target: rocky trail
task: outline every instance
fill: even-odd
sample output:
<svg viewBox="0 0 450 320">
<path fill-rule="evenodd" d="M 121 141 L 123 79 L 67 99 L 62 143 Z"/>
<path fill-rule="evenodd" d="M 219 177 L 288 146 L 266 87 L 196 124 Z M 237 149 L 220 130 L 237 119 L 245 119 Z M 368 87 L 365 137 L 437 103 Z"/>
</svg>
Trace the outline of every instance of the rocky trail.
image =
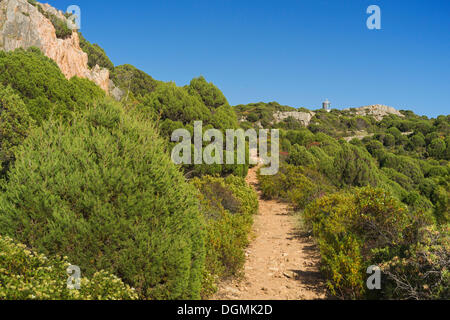
<svg viewBox="0 0 450 320">
<path fill-rule="evenodd" d="M 244 268 L 244 274 L 242 278 L 225 281 L 219 285 L 219 289 L 213 299 L 220 300 L 295 300 L 326 299 L 326 290 L 319 271 L 319 255 L 318 250 L 311 239 L 301 234 L 297 228 L 296 218 L 289 214 L 289 206 L 283 203 L 263 199 L 259 191 L 259 212 L 255 219 L 253 231 L 254 237 L 246 252 L 247 259 Z M 256 173 L 258 168 L 254 168 L 249 171 L 247 182 L 255 188 L 258 182 Z"/>
</svg>

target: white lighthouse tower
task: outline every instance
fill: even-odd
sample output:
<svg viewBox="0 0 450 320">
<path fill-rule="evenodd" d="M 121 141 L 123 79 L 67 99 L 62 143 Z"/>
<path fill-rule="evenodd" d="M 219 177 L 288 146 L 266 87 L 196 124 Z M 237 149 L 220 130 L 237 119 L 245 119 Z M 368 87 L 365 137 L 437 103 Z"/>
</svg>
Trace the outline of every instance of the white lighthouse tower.
<svg viewBox="0 0 450 320">
<path fill-rule="evenodd" d="M 325 111 L 329 112 L 331 111 L 331 103 L 327 98 L 326 101 L 325 100 L 322 104 L 323 110 L 327 110 Z"/>
</svg>

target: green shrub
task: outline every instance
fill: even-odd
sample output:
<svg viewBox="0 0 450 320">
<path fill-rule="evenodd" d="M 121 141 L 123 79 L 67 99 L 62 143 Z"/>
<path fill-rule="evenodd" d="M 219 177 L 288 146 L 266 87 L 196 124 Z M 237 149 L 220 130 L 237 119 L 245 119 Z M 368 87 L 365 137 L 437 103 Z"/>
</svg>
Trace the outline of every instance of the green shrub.
<svg viewBox="0 0 450 320">
<path fill-rule="evenodd" d="M 26 137 L 33 124 L 33 121 L 29 115 L 25 105 L 20 97 L 9 87 L 5 88 L 0 84 L 0 153 L 1 176 L 4 176 L 9 167 L 14 160 L 14 154 L 15 150 L 23 141 Z"/>
<path fill-rule="evenodd" d="M 390 168 L 383 168 L 382 171 L 387 175 L 389 179 L 394 181 L 396 182 L 405 189 L 410 191 L 413 187 L 414 183 L 411 178 L 410 178 L 394 169 Z"/>
<path fill-rule="evenodd" d="M 106 54 L 104 50 L 97 44 L 92 44 L 83 37 L 81 33 L 79 33 L 80 45 L 81 49 L 88 55 L 88 66 L 93 69 L 97 65 L 102 68 L 107 68 L 110 72 L 114 72 L 114 65 Z"/>
<path fill-rule="evenodd" d="M 161 299 L 194 299 L 199 297 L 204 262 L 203 219 L 200 215 L 194 188 L 185 182 L 184 178 L 165 152 L 164 143 L 158 136 L 153 126 L 113 104 L 105 102 L 76 116 L 69 124 L 58 121 L 49 121 L 33 131 L 18 150 L 15 165 L 11 170 L 6 188 L 0 199 L 0 231 L 45 254 L 56 254 L 68 256 L 71 262 L 81 267 L 88 276 L 103 269 L 118 275 L 127 283 L 135 288 L 142 298 Z"/>
<path fill-rule="evenodd" d="M 259 175 L 260 187 L 263 196 L 268 199 L 278 199 L 290 202 L 294 207 L 295 209 L 302 210 L 311 202 L 315 199 L 335 190 L 325 177 L 313 169 L 284 164 L 276 175 L 268 176 L 263 176 Z"/>
<path fill-rule="evenodd" d="M 414 183 L 419 184 L 423 181 L 424 175 L 420 167 L 420 166 L 416 160 L 410 157 L 404 156 L 399 156 L 389 153 L 385 157 L 381 162 L 382 167 L 392 168 L 406 176 L 412 179 Z"/>
<path fill-rule="evenodd" d="M 366 187 L 367 188 L 356 189 L 351 193 L 338 193 L 318 199 L 304 210 L 304 219 L 306 223 L 313 231 L 319 245 L 323 264 L 322 268 L 328 279 L 328 286 L 333 294 L 343 297 L 360 298 L 365 295 L 365 284 L 366 270 L 368 266 L 388 261 L 397 255 L 403 254 L 408 245 L 415 242 L 417 226 L 415 220 L 411 218 L 407 209 L 399 201 L 383 190 Z"/>
<path fill-rule="evenodd" d="M 236 275 L 242 267 L 245 261 L 245 254 L 244 250 L 248 244 L 248 238 L 251 228 L 253 220 L 253 215 L 257 213 L 258 203 L 256 192 L 248 186 L 243 178 L 232 176 L 225 178 L 205 176 L 201 178 L 196 178 L 192 180 L 193 185 L 199 190 L 199 197 L 201 205 L 201 210 L 206 220 L 207 228 L 207 236 L 205 241 L 206 251 L 206 265 L 203 283 L 203 289 L 202 296 L 207 297 L 214 293 L 217 280 L 223 278 Z"/>
<path fill-rule="evenodd" d="M 378 169 L 375 162 L 368 152 L 364 149 L 344 142 L 341 146 L 341 150 L 337 153 L 334 159 L 334 169 L 336 176 L 335 182 L 339 185 L 362 186 L 370 185 L 375 186 L 379 183 L 378 174 Z"/>
<path fill-rule="evenodd" d="M 49 258 L 43 255 L 27 249 L 25 245 L 15 243 L 12 239 L 0 236 L 0 300 L 128 300 L 137 299 L 137 293 L 118 278 L 108 272 L 102 271 L 96 272 L 91 278 L 81 277 L 80 290 L 71 290 L 67 288 L 67 281 L 68 277 L 67 270 L 69 264 L 66 258 Z"/>
<path fill-rule="evenodd" d="M 178 87 L 173 83 L 157 86 L 154 92 L 146 96 L 143 100 L 141 108 L 155 114 L 159 115 L 162 120 L 167 119 L 174 121 L 179 121 L 185 124 L 193 124 L 194 121 L 204 121 L 204 124 L 208 124 L 211 118 L 210 110 L 197 98 L 190 95 L 185 88 Z"/>
<path fill-rule="evenodd" d="M 437 299 L 450 300 L 450 230 L 447 226 L 440 230 L 432 225 L 422 230 L 421 239 L 417 244 L 413 244 L 409 249 L 406 257 L 395 257 L 391 260 L 381 265 L 382 272 L 388 278 L 384 285 L 388 286 L 385 290 L 388 297 L 398 299 L 411 299 L 418 300 Z"/>
<path fill-rule="evenodd" d="M 119 66 L 115 67 L 113 72 L 111 74 L 111 78 L 114 83 L 128 94 L 128 90 L 136 97 L 143 97 L 147 94 L 149 94 L 155 90 L 159 84 L 163 83 L 160 81 L 154 80 L 151 76 L 131 65 L 126 64 Z"/>
<path fill-rule="evenodd" d="M 429 155 L 437 159 L 445 159 L 446 148 L 447 148 L 446 144 L 444 140 L 445 139 L 435 138 L 427 147 L 427 148 Z"/>
<path fill-rule="evenodd" d="M 51 116 L 69 119 L 74 111 L 78 111 L 83 110 L 92 105 L 94 101 L 103 98 L 105 94 L 102 90 L 91 81 L 74 77 L 70 81 L 66 79 L 55 62 L 43 55 L 39 49 L 35 48 L 31 48 L 27 50 L 19 49 L 7 53 L 0 51 L 0 84 L 6 87 L 10 86 L 22 99 L 30 116 L 38 125 Z"/>
<path fill-rule="evenodd" d="M 316 160 L 314 156 L 303 146 L 298 146 L 300 145 L 296 144 L 291 148 L 287 162 L 290 164 L 298 166 L 307 166 L 314 167 L 316 163 Z"/>
</svg>

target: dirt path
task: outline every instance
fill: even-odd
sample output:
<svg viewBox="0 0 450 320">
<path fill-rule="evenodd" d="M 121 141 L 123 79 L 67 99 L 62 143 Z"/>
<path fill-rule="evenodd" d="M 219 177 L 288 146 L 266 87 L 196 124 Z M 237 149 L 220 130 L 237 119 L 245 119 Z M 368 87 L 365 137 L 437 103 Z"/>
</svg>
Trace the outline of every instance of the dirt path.
<svg viewBox="0 0 450 320">
<path fill-rule="evenodd" d="M 245 274 L 242 280 L 231 280 L 220 284 L 218 292 L 213 298 L 219 300 L 288 300 L 321 299 L 326 298 L 326 291 L 318 269 L 319 254 L 311 239 L 300 235 L 296 227 L 296 222 L 294 217 L 290 215 L 288 205 L 280 202 L 264 200 L 259 193 L 259 214 L 255 217 L 254 230 L 255 238 L 247 250 L 247 259 L 244 269 Z M 251 169 L 247 178 L 247 182 L 256 188 L 257 180 L 257 168 Z"/>
</svg>

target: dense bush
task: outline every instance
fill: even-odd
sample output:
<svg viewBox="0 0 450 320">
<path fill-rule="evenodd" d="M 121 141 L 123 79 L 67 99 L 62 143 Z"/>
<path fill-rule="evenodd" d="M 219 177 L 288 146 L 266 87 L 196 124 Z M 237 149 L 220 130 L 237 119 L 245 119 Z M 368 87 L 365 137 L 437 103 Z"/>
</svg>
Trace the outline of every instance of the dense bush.
<svg viewBox="0 0 450 320">
<path fill-rule="evenodd" d="M 304 218 L 307 224 L 313 231 L 319 245 L 323 264 L 323 270 L 328 277 L 328 286 L 333 294 L 343 297 L 360 298 L 366 293 L 365 281 L 367 266 L 389 261 L 396 256 L 403 256 L 411 243 L 415 243 L 417 230 L 419 222 L 409 215 L 408 209 L 396 199 L 381 189 L 374 189 L 368 187 L 354 190 L 353 193 L 339 193 L 323 197 L 308 206 L 304 213 Z"/>
<path fill-rule="evenodd" d="M 311 202 L 317 198 L 336 190 L 334 188 L 330 183 L 323 175 L 313 169 L 290 165 L 283 165 L 275 176 L 263 176 L 259 175 L 260 187 L 263 197 L 270 199 L 280 199 L 291 202 L 295 209 L 302 210 Z"/>
<path fill-rule="evenodd" d="M 334 159 L 334 167 L 336 174 L 336 181 L 337 185 L 365 186 L 368 185 L 377 185 L 378 181 L 377 168 L 376 164 L 366 150 L 344 142 L 341 146 L 341 150 L 337 153 Z"/>
<path fill-rule="evenodd" d="M 104 50 L 97 44 L 92 44 L 83 37 L 81 33 L 79 33 L 80 45 L 81 49 L 88 55 L 88 66 L 93 69 L 97 65 L 102 68 L 107 68 L 110 72 L 114 72 L 114 65 L 106 54 Z"/>
<path fill-rule="evenodd" d="M 223 93 L 212 83 L 208 83 L 203 76 L 198 78 L 194 78 L 186 88 L 190 95 L 198 98 L 209 110 L 211 114 L 210 122 L 213 128 L 221 130 L 234 129 L 238 127 L 236 114 L 233 108 L 231 108 Z"/>
<path fill-rule="evenodd" d="M 412 179 L 414 183 L 418 184 L 424 179 L 424 175 L 417 161 L 409 157 L 405 156 L 399 156 L 392 154 L 387 154 L 385 158 L 381 161 L 381 165 L 384 167 L 395 169 L 395 170 Z"/>
<path fill-rule="evenodd" d="M 108 272 L 102 271 L 96 272 L 91 278 L 81 277 L 80 290 L 71 290 L 67 288 L 67 281 L 68 277 L 67 270 L 69 263 L 66 258 L 49 258 L 43 255 L 30 250 L 24 245 L 16 243 L 9 238 L 0 236 L 0 300 L 126 300 L 137 299 L 137 293 L 118 278 Z"/>
<path fill-rule="evenodd" d="M 245 120 L 253 127 L 258 123 L 265 128 L 270 127 L 274 122 L 274 113 L 279 111 L 283 112 L 288 111 L 298 111 L 295 108 L 287 106 L 283 106 L 276 102 L 272 102 L 268 103 L 258 102 L 260 103 L 253 103 L 246 105 L 239 105 L 234 107 L 238 116 L 238 119 Z"/>
<path fill-rule="evenodd" d="M 303 146 L 299 146 L 298 144 L 294 144 L 290 150 L 288 159 L 287 160 L 288 163 L 293 165 L 300 166 L 309 166 L 314 167 L 316 164 L 316 160 L 314 156 Z"/>
<path fill-rule="evenodd" d="M 19 49 L 7 53 L 0 51 L 0 83 L 4 86 L 10 86 L 23 100 L 30 116 L 39 124 L 44 120 L 48 119 L 50 116 L 70 118 L 72 112 L 85 109 L 89 106 L 96 100 L 104 97 L 104 92 L 92 82 L 88 80 L 75 77 L 70 80 L 66 79 L 55 62 L 42 54 L 39 49 L 31 48 L 27 50 Z"/>
<path fill-rule="evenodd" d="M 202 103 L 200 99 L 189 94 L 186 88 L 178 87 L 173 83 L 168 83 L 157 87 L 155 91 L 146 96 L 143 100 L 141 108 L 148 111 L 150 113 L 159 116 L 162 120 L 169 119 L 173 121 L 179 121 L 185 125 L 188 124 L 193 124 L 194 121 L 203 121 L 207 124 L 210 123 L 211 114 L 208 108 Z"/>
<path fill-rule="evenodd" d="M 14 160 L 14 154 L 15 150 L 23 141 L 26 137 L 33 123 L 33 121 L 29 115 L 25 105 L 20 97 L 9 87 L 5 88 L 0 84 L 0 153 L 1 176 L 4 176 L 10 165 Z"/>
<path fill-rule="evenodd" d="M 244 250 L 248 243 L 248 238 L 253 220 L 253 215 L 257 212 L 258 206 L 258 202 L 256 193 L 252 188 L 248 186 L 243 178 L 232 176 L 225 178 L 206 176 L 200 178 L 196 178 L 191 182 L 198 188 L 201 206 L 201 210 L 206 220 L 207 230 L 207 234 L 205 243 L 206 251 L 206 264 L 203 285 L 203 296 L 208 296 L 215 291 L 215 284 L 218 279 L 235 275 L 239 272 L 245 261 L 245 254 Z"/>
<path fill-rule="evenodd" d="M 55 121 L 45 122 L 41 128 L 34 129 L 16 153 L 16 162 L 9 174 L 9 180 L 0 199 L 0 231 L 45 254 L 57 254 L 66 256 L 89 276 L 102 269 L 112 272 L 134 287 L 142 298 L 165 299 L 183 299 L 199 298 L 204 259 L 203 219 L 199 214 L 195 189 L 186 182 L 165 151 L 164 144 L 151 124 L 123 111 L 121 107 L 108 103 L 102 103 L 76 116 L 70 123 Z"/>
<path fill-rule="evenodd" d="M 131 65 L 126 64 L 126 65 L 117 66 L 111 74 L 111 78 L 115 85 L 119 87 L 126 92 L 129 97 L 133 96 L 137 98 L 142 97 L 152 92 L 156 89 L 158 85 L 163 83 L 160 81 L 154 80 L 151 76 Z"/>
<path fill-rule="evenodd" d="M 433 226 L 422 229 L 420 241 L 409 248 L 407 253 L 404 258 L 395 257 L 391 260 L 381 265 L 383 273 L 387 278 L 385 291 L 387 296 L 393 298 L 421 300 L 428 299 L 450 299 L 450 231 L 448 226 L 440 230 Z"/>
</svg>

